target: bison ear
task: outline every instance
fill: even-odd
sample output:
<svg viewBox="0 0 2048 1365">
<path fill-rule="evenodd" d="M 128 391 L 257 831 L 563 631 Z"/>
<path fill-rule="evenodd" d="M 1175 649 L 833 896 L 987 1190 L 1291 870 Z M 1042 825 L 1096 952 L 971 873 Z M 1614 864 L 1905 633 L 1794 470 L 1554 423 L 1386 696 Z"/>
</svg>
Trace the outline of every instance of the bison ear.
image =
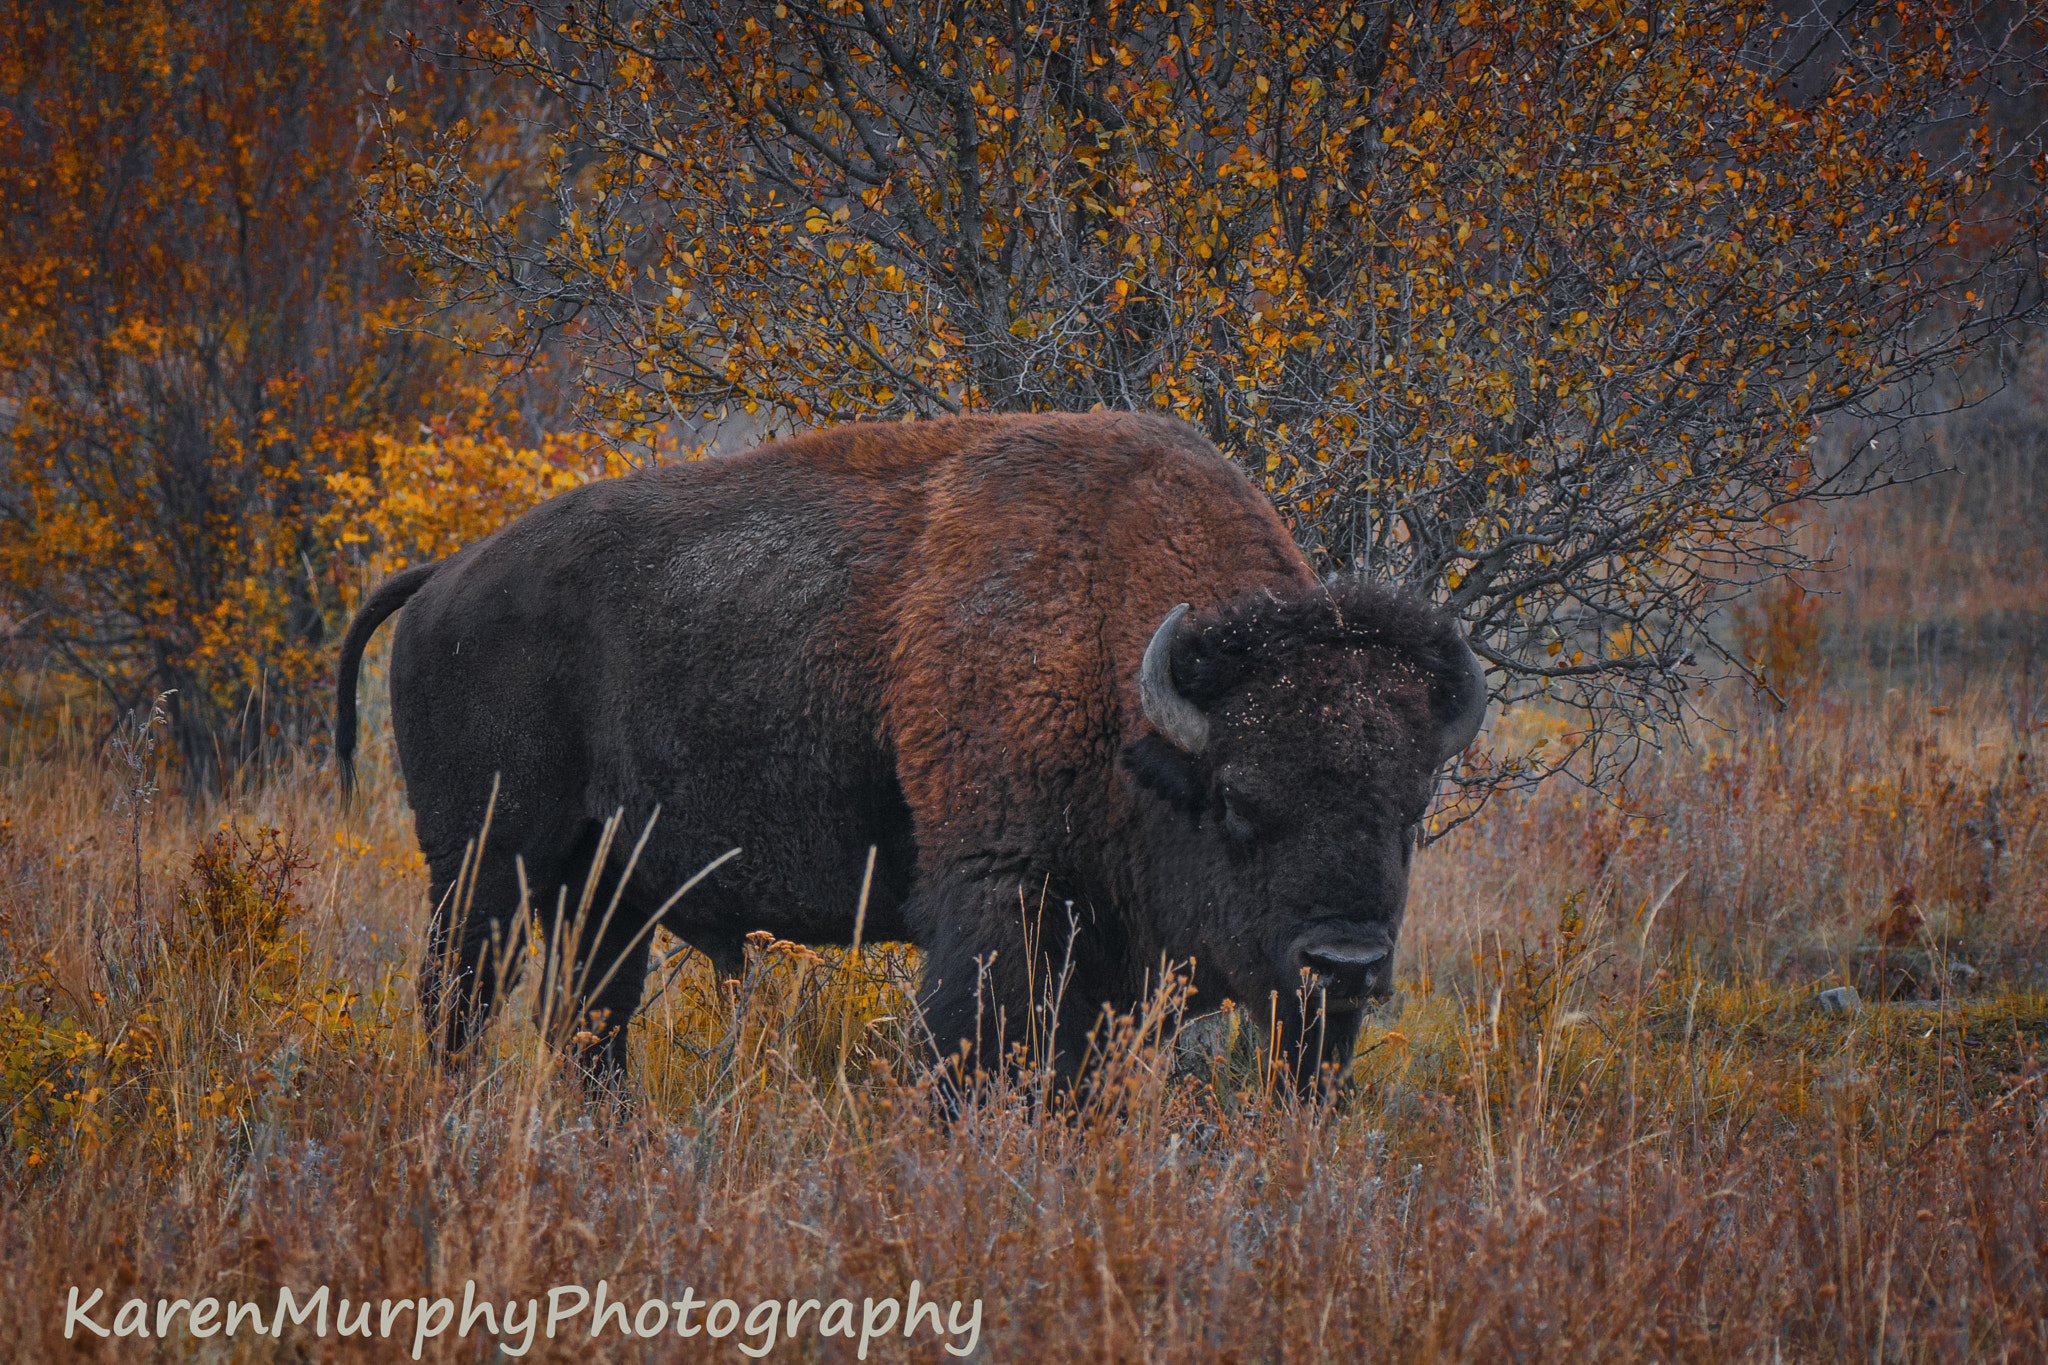
<svg viewBox="0 0 2048 1365">
<path fill-rule="evenodd" d="M 1205 804 L 1205 791 L 1200 779 L 1199 759 L 1154 732 L 1126 745 L 1122 751 L 1122 760 L 1140 785 L 1154 793 L 1175 809 L 1191 815 L 1198 815 Z"/>
</svg>

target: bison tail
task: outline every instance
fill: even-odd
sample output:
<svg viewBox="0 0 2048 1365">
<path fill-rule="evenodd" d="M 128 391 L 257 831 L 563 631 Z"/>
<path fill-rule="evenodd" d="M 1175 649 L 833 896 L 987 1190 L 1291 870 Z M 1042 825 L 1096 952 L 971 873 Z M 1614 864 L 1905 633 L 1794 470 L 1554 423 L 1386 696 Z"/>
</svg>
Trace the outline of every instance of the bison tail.
<svg viewBox="0 0 2048 1365">
<path fill-rule="evenodd" d="M 355 755 L 357 724 L 356 691 L 360 661 L 373 632 L 425 584 L 445 560 L 411 566 L 389 577 L 371 594 L 353 620 L 343 641 L 338 662 L 336 712 L 334 740 L 343 798 L 352 795 L 355 782 Z"/>
</svg>

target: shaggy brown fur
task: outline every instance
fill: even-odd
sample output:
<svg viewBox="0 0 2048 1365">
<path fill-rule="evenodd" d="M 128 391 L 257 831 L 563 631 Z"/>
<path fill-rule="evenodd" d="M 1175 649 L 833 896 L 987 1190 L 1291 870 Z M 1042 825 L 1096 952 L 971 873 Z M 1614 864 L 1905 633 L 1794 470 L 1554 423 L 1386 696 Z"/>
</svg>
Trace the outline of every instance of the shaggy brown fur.
<svg viewBox="0 0 2048 1365">
<path fill-rule="evenodd" d="M 627 823 L 595 905 L 602 911 L 631 842 L 659 805 L 659 817 L 612 920 L 578 954 L 613 978 L 578 1004 L 597 1013 L 603 1065 L 622 1064 L 621 1025 L 642 992 L 648 919 L 682 881 L 731 847 L 745 851 L 673 907 L 662 923 L 732 972 L 752 930 L 810 943 L 848 942 L 869 845 L 879 848 L 866 937 L 915 941 L 927 954 L 924 1002 L 937 1053 L 1021 1037 L 1035 982 L 1065 971 L 1061 1061 L 1069 1070 L 1100 1007 L 1129 1008 L 1166 961 L 1191 971 L 1201 1005 L 1232 997 L 1287 1016 L 1304 1075 L 1347 1054 L 1362 1006 L 1388 988 L 1413 824 L 1429 800 L 1442 734 L 1472 709 L 1477 681 L 1457 631 L 1425 606 L 1368 584 L 1319 585 L 1264 497 L 1187 424 L 1096 413 L 840 427 L 697 463 L 657 468 L 563 494 L 481 543 L 395 579 L 366 606 L 343 643 L 338 742 L 345 763 L 353 746 L 353 675 L 368 634 L 409 598 L 393 650 L 392 701 L 399 751 L 434 886 L 434 940 L 453 960 L 453 976 L 430 963 L 422 994 L 458 1047 L 497 983 L 480 962 L 520 902 L 516 855 L 546 923 L 564 885 L 572 911 L 604 819 L 623 806 Z M 1199 609 L 1172 641 L 1173 684 L 1209 718 L 1210 741 L 1192 754 L 1152 732 L 1137 694 L 1140 659 L 1168 611 L 1185 600 Z M 500 793 L 466 925 L 453 924 L 449 896 L 497 775 Z M 1026 914 L 1045 918 L 1041 961 L 1026 954 Z M 1321 1025 L 1304 1041 L 1298 1010 L 1305 982 Z"/>
</svg>

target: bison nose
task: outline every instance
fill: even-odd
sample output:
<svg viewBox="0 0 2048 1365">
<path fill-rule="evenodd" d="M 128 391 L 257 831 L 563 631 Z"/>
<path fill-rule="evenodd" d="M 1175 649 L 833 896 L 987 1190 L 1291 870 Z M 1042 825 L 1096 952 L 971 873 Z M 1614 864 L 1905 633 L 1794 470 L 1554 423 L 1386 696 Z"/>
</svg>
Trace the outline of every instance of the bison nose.
<svg viewBox="0 0 2048 1365">
<path fill-rule="evenodd" d="M 1386 948 L 1360 944 L 1327 943 L 1298 949 L 1301 964 L 1312 971 L 1333 999 L 1361 1005 L 1369 999 L 1386 993 L 1390 951 Z"/>
</svg>

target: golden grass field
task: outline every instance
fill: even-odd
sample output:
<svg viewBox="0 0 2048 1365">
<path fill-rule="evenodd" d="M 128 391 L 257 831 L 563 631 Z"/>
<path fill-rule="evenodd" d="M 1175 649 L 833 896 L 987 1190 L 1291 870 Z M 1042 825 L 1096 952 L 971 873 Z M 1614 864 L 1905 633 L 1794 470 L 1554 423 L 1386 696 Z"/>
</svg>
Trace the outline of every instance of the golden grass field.
<svg viewBox="0 0 2048 1365">
<path fill-rule="evenodd" d="M 490 1063 L 449 1075 L 431 1067 L 411 1010 L 426 880 L 374 711 L 361 796 L 344 811 L 330 771 L 307 764 L 247 780 L 230 800 L 135 799 L 136 771 L 58 679 L 19 675 L 0 791 L 0 1023 L 9 1142 L 0 1217 L 0 1356 L 10 1359 L 412 1359 L 418 1304 L 381 1337 L 314 1336 L 311 1320 L 274 1335 L 64 1336 L 68 1291 L 102 1289 L 100 1324 L 126 1301 L 236 1299 L 272 1318 L 279 1286 L 355 1299 L 545 1299 L 551 1286 L 607 1284 L 614 1300 L 901 1300 L 982 1301 L 974 1357 L 994 1361 L 2048 1361 L 2048 800 L 2042 670 L 2020 643 L 2043 620 L 2042 475 L 2013 407 L 1942 430 L 1965 473 L 1883 496 L 1820 528 L 1854 567 L 1805 600 L 1779 594 L 1731 625 L 1787 663 L 1787 710 L 1724 688 L 1689 744 L 1673 736 L 1616 791 L 1559 782 L 1497 803 L 1418 857 L 1397 1001 L 1363 1036 L 1352 1082 L 1336 1105 L 1302 1107 L 1265 1084 L 1252 1030 L 1211 1022 L 1175 1052 L 1172 1000 L 1105 1039 L 1104 1098 L 1082 1114 L 1055 1115 L 1028 1084 L 943 1124 L 907 1058 L 910 954 L 759 947 L 735 999 L 689 953 L 634 1027 L 637 1105 L 615 1122 L 541 1048 L 525 1003 L 501 1013 Z M 581 1314 L 529 1359 L 939 1360 L 959 1337 L 790 1334 L 638 1338 Z M 450 1329 L 422 1344 L 430 1359 L 491 1360 L 498 1338 Z M 1828 1013 L 1821 990 L 1857 986 L 1865 1008 Z M 1496 730 L 1526 739 L 1559 720 L 1525 714 Z"/>
</svg>

